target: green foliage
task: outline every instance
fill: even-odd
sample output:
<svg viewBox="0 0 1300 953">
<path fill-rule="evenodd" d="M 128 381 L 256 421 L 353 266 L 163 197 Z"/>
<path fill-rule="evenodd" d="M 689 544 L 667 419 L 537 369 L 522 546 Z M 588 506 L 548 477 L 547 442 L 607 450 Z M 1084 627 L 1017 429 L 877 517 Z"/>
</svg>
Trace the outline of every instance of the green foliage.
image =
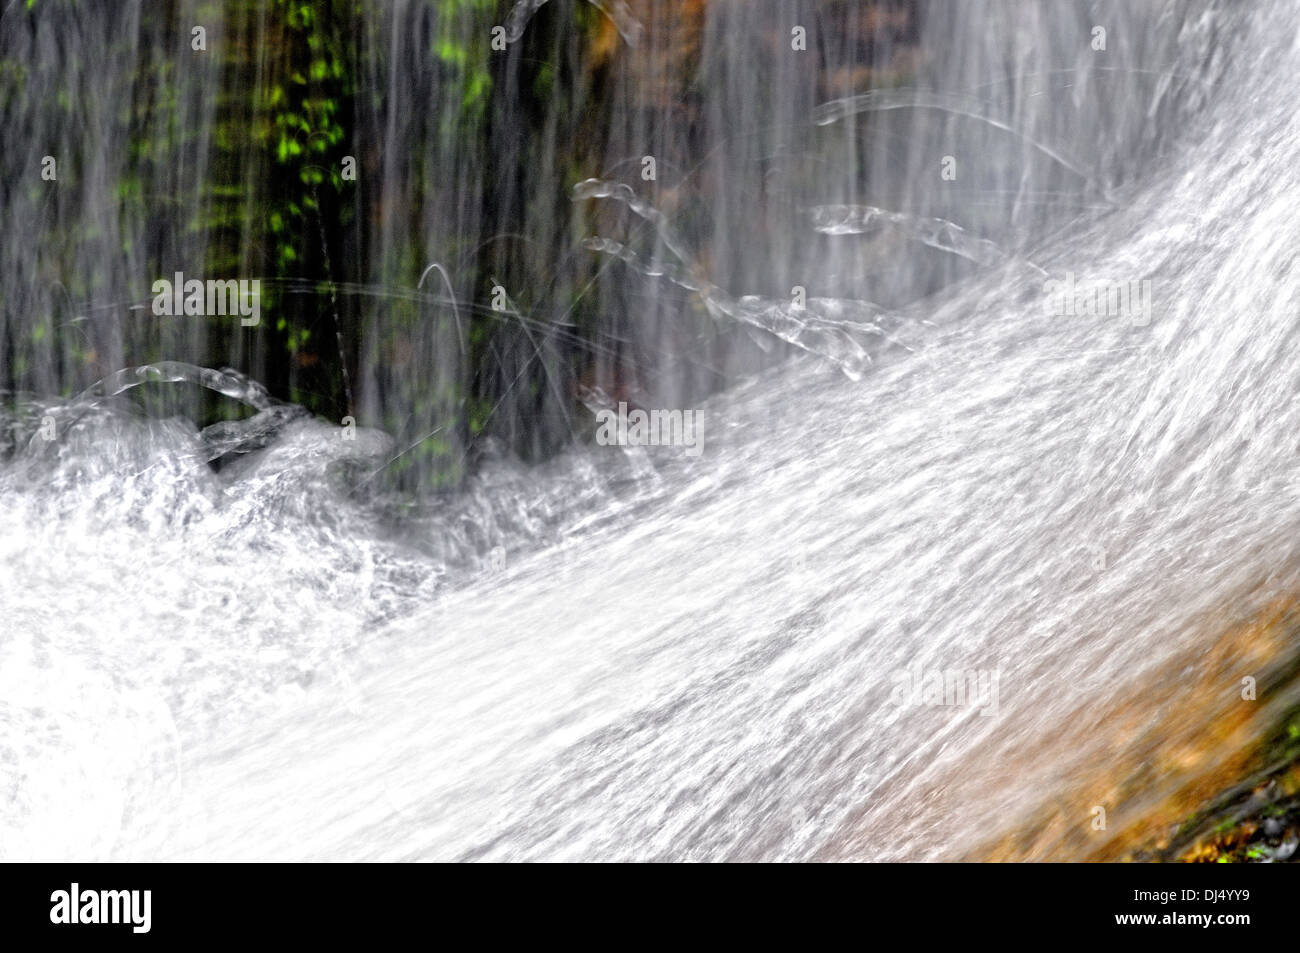
<svg viewBox="0 0 1300 953">
<path fill-rule="evenodd" d="M 262 278 L 262 325 L 252 330 L 222 317 L 196 333 L 191 324 L 132 313 L 125 352 L 132 363 L 174 358 L 238 366 L 281 396 L 335 419 L 353 411 L 344 370 L 361 366 L 381 378 L 390 419 L 369 421 L 413 443 L 391 468 L 398 481 L 456 482 L 464 474 L 467 444 L 490 431 L 502 435 L 502 421 L 553 399 L 552 376 L 583 358 L 530 340 L 519 321 L 471 307 L 464 297 L 482 294 L 485 276 L 492 271 L 521 299 L 521 308 L 546 304 L 581 335 L 594 336 L 603 318 L 584 302 L 547 299 L 554 281 L 524 244 L 507 247 L 496 238 L 540 225 L 532 244 L 570 242 L 567 195 L 530 184 L 538 148 L 578 129 L 578 117 L 555 113 L 576 80 L 573 57 L 556 61 L 558 13 L 550 15 L 508 57 L 490 50 L 490 26 L 502 22 L 509 0 L 416 0 L 404 25 L 419 30 L 406 53 L 423 56 L 411 78 L 423 96 L 398 117 L 424 147 L 396 157 L 379 155 L 382 142 L 363 142 L 357 116 L 384 116 L 390 90 L 369 81 L 358 51 L 385 49 L 384 38 L 364 35 L 380 21 L 370 0 L 207 0 L 196 6 L 162 0 L 142 6 L 140 19 L 106 48 L 131 70 L 129 92 L 95 120 L 114 125 L 109 140 L 122 145 L 103 199 L 115 214 L 82 216 L 64 233 L 42 235 L 42 259 L 55 263 L 70 301 L 103 303 L 128 262 L 151 278 L 181 269 L 198 276 Z M 34 380 L 51 363 L 94 370 L 97 358 L 85 332 L 60 313 L 53 322 L 29 321 L 12 349 L 11 376 Z M 400 302 L 432 260 L 446 264 L 463 305 L 455 333 L 440 337 L 429 328 L 452 325 L 445 304 Z M 75 83 L 31 76 L 42 109 L 73 125 L 82 106 Z M 20 96 L 35 63 L 0 62 L 0 98 Z M 556 159 L 560 177 L 574 182 L 590 174 L 582 142 Z M 80 0 L 25 0 L 32 21 L 76 10 Z M 188 12 L 214 21 L 207 52 L 191 52 Z M 86 164 L 60 155 L 59 191 L 74 195 Z M 601 15 L 586 4 L 573 5 L 581 31 L 601 22 Z M 377 185 L 380 162 L 396 164 L 391 198 Z M 21 182 L 33 205 L 50 200 L 41 182 Z M 341 178 L 343 156 L 355 155 L 361 184 Z M 348 284 L 382 286 L 378 295 L 347 297 Z M 86 247 L 105 249 L 101 265 L 65 267 L 70 261 L 96 260 Z M 171 261 L 177 249 L 206 256 L 203 261 Z M 133 273 L 126 280 L 135 290 L 146 277 Z M 504 83 L 507 59 L 518 73 Z"/>
</svg>

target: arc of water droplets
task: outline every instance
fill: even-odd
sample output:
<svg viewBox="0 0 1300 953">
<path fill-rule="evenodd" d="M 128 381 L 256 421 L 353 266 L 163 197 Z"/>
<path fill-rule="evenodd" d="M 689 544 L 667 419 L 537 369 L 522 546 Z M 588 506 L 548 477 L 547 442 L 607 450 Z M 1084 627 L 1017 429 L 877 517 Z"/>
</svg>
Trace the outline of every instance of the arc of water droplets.
<svg viewBox="0 0 1300 953">
<path fill-rule="evenodd" d="M 589 3 L 610 18 L 628 46 L 636 46 L 643 32 L 643 26 L 633 16 L 625 0 L 588 0 Z M 528 22 L 539 9 L 546 4 L 549 0 L 518 0 L 508 16 L 505 24 L 506 38 L 507 42 L 514 43 L 522 37 Z"/>
<path fill-rule="evenodd" d="M 86 390 L 77 398 L 78 402 L 117 395 L 142 384 L 162 382 L 166 383 L 187 382 L 202 386 L 244 403 L 258 410 L 265 410 L 278 404 L 262 384 L 230 368 L 219 370 L 201 367 L 177 361 L 161 361 L 155 363 L 121 369 L 109 375 Z"/>
<path fill-rule="evenodd" d="M 598 237 L 587 239 L 583 247 L 618 258 L 647 276 L 665 278 L 688 290 L 700 294 L 710 315 L 716 320 L 726 317 L 775 336 L 795 346 L 834 362 L 850 379 L 858 380 L 872 362 L 867 345 L 878 345 L 889 338 L 874 320 L 887 312 L 870 302 L 836 299 L 810 299 L 803 307 L 781 300 L 749 296 L 734 298 L 702 277 L 703 273 L 662 212 L 637 196 L 628 185 L 591 178 L 574 186 L 573 199 L 614 199 L 654 225 L 661 241 L 679 263 L 644 264 L 636 253 L 617 241 Z"/>
<path fill-rule="evenodd" d="M 992 266 L 1010 262 L 1019 262 L 1046 276 L 1047 272 L 1036 264 L 1008 253 L 991 241 L 971 234 L 955 223 L 945 219 L 925 217 L 863 205 L 827 205 L 813 207 L 810 211 L 814 230 L 827 235 L 864 234 L 883 224 L 896 228 L 911 238 L 936 249 L 954 254 L 981 265 Z"/>
<path fill-rule="evenodd" d="M 74 409 L 107 398 L 118 396 L 138 386 L 153 383 L 189 383 L 204 387 L 252 407 L 257 413 L 241 420 L 218 421 L 204 428 L 201 433 L 205 447 L 205 460 L 211 461 L 249 442 L 267 438 L 288 422 L 307 413 L 302 407 L 277 401 L 262 384 L 230 368 L 218 370 L 176 361 L 162 361 L 156 363 L 124 368 L 112 373 L 81 393 L 71 404 Z M 33 435 L 31 445 L 36 446 L 37 437 Z"/>
<path fill-rule="evenodd" d="M 993 114 L 986 102 L 966 96 L 911 88 L 901 88 L 873 91 L 827 102 L 812 112 L 815 125 L 826 126 L 858 113 L 902 109 L 930 109 L 970 118 L 1015 135 L 1037 150 L 1082 178 L 1091 187 L 1095 187 L 1094 177 L 1076 162 L 1050 146 L 1036 140 L 1009 122 Z"/>
</svg>

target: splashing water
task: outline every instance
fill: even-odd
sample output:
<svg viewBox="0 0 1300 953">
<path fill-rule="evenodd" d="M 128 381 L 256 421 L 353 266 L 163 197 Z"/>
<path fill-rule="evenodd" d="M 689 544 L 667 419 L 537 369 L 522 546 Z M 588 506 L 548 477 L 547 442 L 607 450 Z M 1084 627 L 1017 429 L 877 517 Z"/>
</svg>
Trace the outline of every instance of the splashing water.
<svg viewBox="0 0 1300 953">
<path fill-rule="evenodd" d="M 602 231 L 588 246 L 694 293 L 712 316 L 805 351 L 774 368 L 736 368 L 727 390 L 701 403 L 707 451 L 581 443 L 551 462 L 527 467 L 489 449 L 465 488 L 414 504 L 367 491 L 367 475 L 391 463 L 403 443 L 374 428 L 341 429 L 277 401 L 248 377 L 172 362 L 117 371 L 71 399 L 31 398 L 0 421 L 10 457 L 0 471 L 0 848 L 5 858 L 458 859 L 914 859 L 961 856 L 1036 813 L 1079 776 L 1099 773 L 1130 740 L 1128 725 L 1096 716 L 1127 704 L 1141 723 L 1157 718 L 1178 688 L 1168 671 L 1218 673 L 1211 651 L 1227 627 L 1300 590 L 1297 357 L 1300 353 L 1300 218 L 1292 182 L 1300 134 L 1290 92 L 1300 50 L 1288 3 L 1155 5 L 1151 14 L 1105 7 L 1134 45 L 1116 56 L 1167 67 L 1138 74 L 1074 67 L 1067 77 L 1090 88 L 1070 115 L 1039 107 L 1041 84 L 1062 78 L 1033 59 L 1077 41 L 1078 23 L 1011 4 L 969 3 L 927 30 L 922 46 L 949 54 L 940 77 L 962 91 L 989 82 L 990 56 L 961 52 L 963 39 L 1011 46 L 1018 72 L 995 92 L 1022 137 L 980 115 L 911 116 L 909 177 L 894 201 L 865 200 L 845 178 L 793 203 L 803 229 L 750 249 L 743 228 L 721 227 L 702 255 L 654 204 L 606 178 L 581 184 L 576 199 L 610 199 L 652 225 L 648 255 Z M 951 135 L 973 154 L 1064 140 L 1086 147 L 1107 207 L 1064 216 L 1033 201 L 1048 190 L 1091 202 L 1098 193 L 1057 160 L 1030 177 L 1031 160 L 980 188 L 1001 196 L 987 216 L 957 214 L 972 197 L 911 201 L 944 185 L 932 141 Z M 874 306 L 865 295 L 813 295 L 801 307 L 775 296 L 762 276 L 778 266 L 781 286 L 853 272 L 862 226 L 890 207 L 886 223 L 944 260 L 907 268 L 908 301 Z M 203 429 L 184 416 L 146 417 L 127 399 L 138 387 L 211 388 L 253 412 Z M 1152 314 L 1068 312 L 1044 278 L 1151 283 Z M 965 704 L 930 703 L 897 689 L 933 672 L 979 675 L 993 691 Z M 754 182 L 746 175 L 720 189 L 714 215 L 726 227 L 744 219 L 729 204 Z M 744 50 L 721 32 L 707 60 L 738 70 Z M 816 115 L 835 130 L 873 112 L 849 102 Z M 951 256 L 981 267 L 935 287 Z M 1183 776 L 1156 775 L 1138 800 L 1157 798 Z M 1040 856 L 1081 856 L 1065 837 L 1042 844 Z M 737 25 L 746 12 L 722 4 L 714 26 Z M 1216 82 L 1189 81 L 1200 62 Z"/>
</svg>

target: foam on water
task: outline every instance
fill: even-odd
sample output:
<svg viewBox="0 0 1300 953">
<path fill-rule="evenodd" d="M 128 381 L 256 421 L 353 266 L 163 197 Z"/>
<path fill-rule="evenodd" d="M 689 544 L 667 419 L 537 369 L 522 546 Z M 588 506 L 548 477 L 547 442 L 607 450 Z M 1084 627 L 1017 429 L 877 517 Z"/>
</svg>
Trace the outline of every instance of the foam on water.
<svg viewBox="0 0 1300 953">
<path fill-rule="evenodd" d="M 374 431 L 344 442 L 337 427 L 302 417 L 281 420 L 218 472 L 198 428 L 181 419 L 147 421 L 98 391 L 52 448 L 30 440 L 0 474 L 0 785 L 4 858 L 877 859 L 950 857 L 1016 823 L 1079 766 L 1098 765 L 1125 738 L 1078 720 L 1180 660 L 1193 667 L 1226 626 L 1299 589 L 1300 214 L 1293 182 L 1300 132 L 1290 93 L 1300 54 L 1288 3 L 1233 13 L 1206 8 L 1236 31 L 1238 56 L 1184 140 L 1146 176 L 1113 189 L 1114 208 L 1077 223 L 1034 249 L 1033 261 L 1055 280 L 1152 281 L 1152 315 L 1059 315 L 1042 276 L 1014 264 L 947 289 L 899 315 L 907 347 L 881 346 L 857 381 L 843 375 L 838 353 L 814 353 L 742 382 L 702 406 L 707 452 L 583 445 L 539 469 L 490 458 L 463 493 L 408 510 L 358 491 L 363 476 L 392 457 L 393 443 Z M 914 668 L 998 673 L 997 708 L 898 705 L 896 675 Z"/>
</svg>

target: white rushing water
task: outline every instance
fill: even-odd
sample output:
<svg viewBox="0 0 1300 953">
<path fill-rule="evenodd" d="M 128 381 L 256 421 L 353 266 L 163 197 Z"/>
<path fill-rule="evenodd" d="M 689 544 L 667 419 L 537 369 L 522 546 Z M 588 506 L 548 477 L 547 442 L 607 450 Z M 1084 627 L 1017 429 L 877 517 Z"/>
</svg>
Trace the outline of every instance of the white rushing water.
<svg viewBox="0 0 1300 953">
<path fill-rule="evenodd" d="M 489 459 L 462 494 L 398 515 L 347 489 L 394 452 L 385 436 L 286 414 L 260 448 L 215 472 L 207 466 L 211 441 L 182 420 L 148 421 L 107 400 L 43 406 L 60 427 L 56 443 L 34 436 L 0 472 L 0 853 L 3 859 L 911 859 L 950 857 L 1024 818 L 1090 750 L 1052 743 L 1072 715 L 1123 695 L 1174 659 L 1194 660 L 1220 634 L 1206 619 L 1235 619 L 1299 588 L 1300 193 L 1295 190 L 1300 128 L 1291 93 L 1300 61 L 1295 4 L 1277 2 L 1236 21 L 1238 54 L 1194 121 L 1146 172 L 1109 192 L 1111 205 L 1019 256 L 901 311 L 875 317 L 884 330 L 856 381 L 813 353 L 744 381 L 703 405 L 703 451 L 582 445 L 541 467 Z M 959 706 L 898 704 L 899 672 L 977 673 L 997 695 Z M 1145 286 L 1122 315 L 1061 314 L 1046 280 Z M 836 223 L 872 217 L 839 209 Z"/>
</svg>

